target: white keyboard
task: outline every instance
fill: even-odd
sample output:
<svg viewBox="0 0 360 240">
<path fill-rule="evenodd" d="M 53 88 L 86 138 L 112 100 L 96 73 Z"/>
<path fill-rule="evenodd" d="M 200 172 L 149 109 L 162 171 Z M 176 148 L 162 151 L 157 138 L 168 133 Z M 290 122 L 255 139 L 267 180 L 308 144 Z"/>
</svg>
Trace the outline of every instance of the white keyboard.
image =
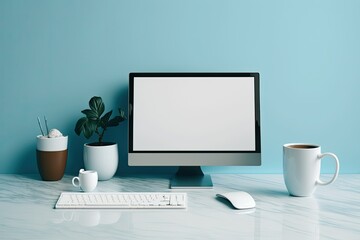
<svg viewBox="0 0 360 240">
<path fill-rule="evenodd" d="M 187 193 L 171 192 L 93 192 L 89 193 L 71 192 L 62 192 L 55 206 L 56 209 L 140 209 L 182 209 L 187 208 Z"/>
</svg>

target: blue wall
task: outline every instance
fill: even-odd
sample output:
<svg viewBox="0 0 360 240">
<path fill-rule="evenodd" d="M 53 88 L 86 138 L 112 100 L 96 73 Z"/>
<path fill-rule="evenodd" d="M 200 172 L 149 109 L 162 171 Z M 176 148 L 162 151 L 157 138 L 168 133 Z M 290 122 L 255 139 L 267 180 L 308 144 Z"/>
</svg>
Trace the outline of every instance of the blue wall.
<svg viewBox="0 0 360 240">
<path fill-rule="evenodd" d="M 46 115 L 50 126 L 58 128 L 70 136 L 67 173 L 75 173 L 82 165 L 82 144 L 88 141 L 84 137 L 77 137 L 72 129 L 91 96 L 102 96 L 108 109 L 120 106 L 127 107 L 128 72 L 135 71 L 258 71 L 261 75 L 261 102 L 263 161 L 262 167 L 237 167 L 205 168 L 210 172 L 280 173 L 282 169 L 282 144 L 289 142 L 308 142 L 321 144 L 324 151 L 333 151 L 339 155 L 342 173 L 360 173 L 359 149 L 360 119 L 360 27 L 360 1 L 305 0 L 301 1 L 275 0 L 232 0 L 187 0 L 177 1 L 171 0 L 87 1 L 65 0 L 59 1 L 37 0 L 0 0 L 0 97 L 1 103 L 0 134 L 0 173 L 26 173 L 37 172 L 35 156 L 35 136 L 39 134 L 36 117 Z M 126 166 L 126 123 L 111 130 L 107 136 L 108 140 L 118 141 L 121 150 L 119 173 L 132 172 L 147 172 L 149 168 L 130 168 Z M 324 172 L 332 172 L 333 165 L 324 161 Z M 150 170 L 162 172 L 169 169 L 158 168 Z"/>
</svg>

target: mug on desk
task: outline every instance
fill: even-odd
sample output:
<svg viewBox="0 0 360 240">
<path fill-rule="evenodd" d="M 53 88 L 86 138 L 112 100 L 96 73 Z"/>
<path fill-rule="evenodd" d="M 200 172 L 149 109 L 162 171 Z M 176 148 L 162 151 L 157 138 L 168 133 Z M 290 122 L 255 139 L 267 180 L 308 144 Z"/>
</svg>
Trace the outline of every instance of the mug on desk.
<svg viewBox="0 0 360 240">
<path fill-rule="evenodd" d="M 42 135 L 38 135 L 37 138 L 36 152 L 38 169 L 42 180 L 47 181 L 57 181 L 61 179 L 64 175 L 67 159 L 68 151 L 67 147 L 68 143 L 68 136 L 62 136 L 51 138 Z"/>
<path fill-rule="evenodd" d="M 339 161 L 336 155 L 332 153 L 321 153 L 321 147 L 313 144 L 295 143 L 285 144 L 283 147 L 283 164 L 284 176 L 285 184 L 291 196 L 311 196 L 315 190 L 316 186 L 320 185 L 321 186 L 330 184 L 335 181 L 338 175 L 339 171 Z M 326 156 L 332 157 L 335 161 L 336 166 L 335 173 L 330 181 L 326 182 L 321 181 L 320 179 L 321 159 Z"/>
<path fill-rule="evenodd" d="M 80 169 L 78 177 L 74 177 L 72 180 L 73 187 L 74 186 L 80 188 L 82 191 L 87 192 L 93 191 L 96 188 L 98 180 L 98 175 L 96 171 L 90 171 L 92 170 L 85 171 L 84 169 Z"/>
</svg>

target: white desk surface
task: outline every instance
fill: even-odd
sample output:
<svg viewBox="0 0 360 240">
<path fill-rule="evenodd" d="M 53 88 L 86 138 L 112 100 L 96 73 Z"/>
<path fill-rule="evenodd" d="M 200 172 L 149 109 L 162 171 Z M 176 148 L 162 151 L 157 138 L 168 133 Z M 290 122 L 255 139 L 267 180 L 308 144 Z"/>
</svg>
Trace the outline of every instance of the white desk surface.
<svg viewBox="0 0 360 240">
<path fill-rule="evenodd" d="M 61 181 L 53 182 L 46 182 L 39 180 L 39 175 L 0 175 L 0 239 L 7 239 L 124 239 L 281 239 L 342 239 L 347 240 L 360 239 L 360 175 L 340 175 L 336 182 L 330 186 L 318 187 L 313 197 L 301 198 L 288 196 L 283 180 L 282 175 L 257 175 L 213 174 L 214 190 L 175 190 L 188 192 L 188 210 L 61 210 L 53 208 L 61 191 L 75 191 L 71 184 L 71 176 L 65 176 Z M 169 180 L 164 177 L 115 177 L 111 180 L 99 182 L 96 191 L 172 191 L 168 188 Z M 243 211 L 234 209 L 224 202 L 215 197 L 216 193 L 241 190 L 249 192 L 255 199 L 257 206 L 254 211 Z"/>
</svg>

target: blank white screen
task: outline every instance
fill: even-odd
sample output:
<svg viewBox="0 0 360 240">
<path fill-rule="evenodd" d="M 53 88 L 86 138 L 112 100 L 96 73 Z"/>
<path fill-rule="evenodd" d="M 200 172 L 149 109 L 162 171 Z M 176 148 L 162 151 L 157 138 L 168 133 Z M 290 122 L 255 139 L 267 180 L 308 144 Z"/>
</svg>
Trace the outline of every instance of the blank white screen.
<svg viewBox="0 0 360 240">
<path fill-rule="evenodd" d="M 133 151 L 255 151 L 255 108 L 254 77 L 134 77 L 133 131 Z"/>
</svg>

